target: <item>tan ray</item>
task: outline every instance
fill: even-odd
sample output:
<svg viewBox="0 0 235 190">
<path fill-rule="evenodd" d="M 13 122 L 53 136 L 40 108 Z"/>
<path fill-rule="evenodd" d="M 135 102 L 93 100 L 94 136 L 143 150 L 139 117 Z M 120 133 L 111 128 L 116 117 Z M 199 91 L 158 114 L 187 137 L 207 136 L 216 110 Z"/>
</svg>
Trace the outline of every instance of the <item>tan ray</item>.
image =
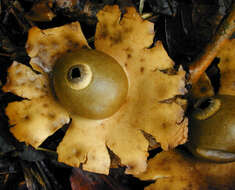
<svg viewBox="0 0 235 190">
<path fill-rule="evenodd" d="M 230 190 L 234 188 L 235 184 L 235 162 L 220 164 L 222 163 L 217 163 L 202 161 L 183 151 L 171 151 L 167 152 L 162 152 L 158 154 L 152 159 L 149 162 L 147 171 L 137 176 L 138 177 L 143 180 L 155 180 L 157 181 L 144 189 L 149 190 L 163 190 L 167 189 L 182 190 L 213 190 L 217 189 L 226 190 Z"/>
<path fill-rule="evenodd" d="M 81 30 L 80 24 L 77 22 L 73 22 L 73 23 L 58 27 L 42 30 L 36 27 L 34 27 L 29 30 L 28 39 L 26 45 L 26 49 L 28 54 L 31 58 L 30 63 L 35 70 L 40 71 L 48 72 L 52 71 L 53 66 L 55 62 L 60 56 L 68 51 L 70 51 L 81 48 L 89 48 L 86 40 Z"/>
<path fill-rule="evenodd" d="M 226 44 L 223 49 L 220 50 L 217 56 L 218 57 L 220 58 L 220 61 L 218 65 L 220 69 L 220 76 L 221 74 L 220 83 L 221 83 L 220 85 L 219 94 L 234 95 L 235 95 L 235 39 L 230 39 Z"/>
<path fill-rule="evenodd" d="M 57 103 L 51 93 L 47 76 L 35 73 L 28 67 L 20 63 L 14 62 L 10 67 L 8 71 L 8 80 L 7 84 L 3 87 L 4 91 L 11 92 L 26 98 L 29 98 L 29 100 L 25 100 L 18 102 L 13 102 L 9 104 L 6 109 L 6 114 L 9 119 L 9 124 L 14 126 L 10 130 L 17 139 L 22 142 L 25 142 L 37 148 L 46 138 L 54 133 L 65 124 L 69 122 L 69 116 L 66 110 Z"/>
</svg>

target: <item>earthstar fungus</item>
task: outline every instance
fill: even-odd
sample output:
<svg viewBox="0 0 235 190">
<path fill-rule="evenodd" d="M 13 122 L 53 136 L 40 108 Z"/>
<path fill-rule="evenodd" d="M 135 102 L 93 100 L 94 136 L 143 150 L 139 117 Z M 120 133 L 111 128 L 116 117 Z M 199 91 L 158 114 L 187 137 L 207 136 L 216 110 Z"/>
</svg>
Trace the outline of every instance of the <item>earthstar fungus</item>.
<svg viewBox="0 0 235 190">
<path fill-rule="evenodd" d="M 216 55 L 219 59 L 219 63 L 218 66 L 220 70 L 220 84 L 218 94 L 215 96 L 208 98 L 204 92 L 204 98 L 200 98 L 194 106 L 195 108 L 193 113 L 190 118 L 189 133 L 189 139 L 188 146 L 192 153 L 197 156 L 201 158 L 210 160 L 216 162 L 227 162 L 235 160 L 235 135 L 234 131 L 235 127 L 234 113 L 235 101 L 235 91 L 234 84 L 235 80 L 234 76 L 235 72 L 234 64 L 235 59 L 234 54 L 235 56 L 235 39 L 231 38 L 226 40 L 224 48 L 220 49 Z"/>
<path fill-rule="evenodd" d="M 3 89 L 6 92 L 12 92 L 27 99 L 20 102 L 11 102 L 5 110 L 9 118 L 10 125 L 14 125 L 10 130 L 17 139 L 37 148 L 49 136 L 72 119 L 71 123 L 62 141 L 57 148 L 58 160 L 72 166 L 78 167 L 82 164 L 84 170 L 107 174 L 110 167 L 110 157 L 108 149 L 120 158 L 120 164 L 126 166 L 126 173 L 137 174 L 145 171 L 147 166 L 146 162 L 148 154 L 149 143 L 142 133 L 150 134 L 161 146 L 165 151 L 185 142 L 187 138 L 187 119 L 184 115 L 183 105 L 176 100 L 176 96 L 185 94 L 185 73 L 181 67 L 176 74 L 166 74 L 161 70 L 173 69 L 174 63 L 168 56 L 161 42 L 157 42 L 151 49 L 154 35 L 154 24 L 143 20 L 134 8 L 128 8 L 122 18 L 118 6 L 107 6 L 97 14 L 98 22 L 96 29 L 95 40 L 96 50 L 91 50 L 82 32 L 78 22 L 51 29 L 41 30 L 35 27 L 30 30 L 26 47 L 28 54 L 31 58 L 30 63 L 33 69 L 41 73 L 37 74 L 27 66 L 14 62 L 8 71 L 8 80 Z M 128 81 L 128 88 L 125 97 L 125 101 L 121 101 L 121 105 L 110 114 L 91 118 L 86 115 L 78 114 L 64 107 L 56 89 L 57 100 L 51 88 L 50 78 L 53 72 L 57 72 L 55 68 L 59 58 L 70 54 L 69 52 L 75 53 L 88 52 L 102 52 L 116 61 L 123 70 Z"/>
</svg>

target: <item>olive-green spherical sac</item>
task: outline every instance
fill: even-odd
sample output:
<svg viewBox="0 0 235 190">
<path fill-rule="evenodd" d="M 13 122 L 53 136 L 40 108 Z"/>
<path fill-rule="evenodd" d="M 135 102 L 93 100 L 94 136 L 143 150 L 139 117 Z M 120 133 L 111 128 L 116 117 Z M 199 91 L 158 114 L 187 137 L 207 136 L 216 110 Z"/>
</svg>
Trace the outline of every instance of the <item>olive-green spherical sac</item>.
<svg viewBox="0 0 235 190">
<path fill-rule="evenodd" d="M 110 56 L 95 50 L 81 49 L 74 52 L 66 53 L 57 60 L 53 70 L 53 84 L 55 93 L 61 104 L 69 111 L 82 117 L 93 119 L 99 119 L 106 118 L 116 113 L 125 102 L 128 90 L 128 80 L 125 72 L 117 61 Z"/>
<path fill-rule="evenodd" d="M 199 114 L 192 114 L 189 124 L 189 139 L 188 146 L 192 153 L 197 156 L 206 159 L 218 162 L 222 162 L 235 161 L 235 96 L 223 95 L 219 95 L 212 98 L 220 100 L 220 108 L 212 115 L 205 119 L 199 119 L 194 116 Z M 199 112 L 203 112 L 203 109 L 199 111 Z M 213 106 L 210 110 L 213 111 Z M 198 110 L 195 111 L 198 112 Z"/>
</svg>

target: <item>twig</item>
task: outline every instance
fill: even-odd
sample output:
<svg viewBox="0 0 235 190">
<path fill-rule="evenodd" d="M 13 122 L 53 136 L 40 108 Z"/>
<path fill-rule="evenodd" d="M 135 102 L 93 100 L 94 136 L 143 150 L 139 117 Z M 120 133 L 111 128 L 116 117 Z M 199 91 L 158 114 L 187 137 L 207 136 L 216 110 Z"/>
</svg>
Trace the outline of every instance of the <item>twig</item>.
<svg viewBox="0 0 235 190">
<path fill-rule="evenodd" d="M 7 57 L 12 57 L 12 55 L 10 54 L 4 53 L 0 53 L 0 56 Z"/>
<path fill-rule="evenodd" d="M 235 31 L 235 4 L 233 4 L 231 11 L 227 18 L 224 20 L 212 41 L 205 49 L 204 53 L 191 65 L 189 69 L 191 76 L 191 80 L 192 84 L 194 84 L 198 81 L 200 77 L 206 70 L 216 56 L 219 50 L 224 46 L 231 36 Z"/>
</svg>

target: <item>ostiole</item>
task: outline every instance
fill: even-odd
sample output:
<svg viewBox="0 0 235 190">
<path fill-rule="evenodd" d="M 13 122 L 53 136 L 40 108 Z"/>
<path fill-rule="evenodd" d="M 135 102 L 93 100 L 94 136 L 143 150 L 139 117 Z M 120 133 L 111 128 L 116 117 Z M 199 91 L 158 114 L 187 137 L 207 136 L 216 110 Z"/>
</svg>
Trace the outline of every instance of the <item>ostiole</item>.
<svg viewBox="0 0 235 190">
<path fill-rule="evenodd" d="M 220 109 L 221 105 L 221 101 L 219 99 L 213 98 L 208 98 L 206 99 L 202 99 L 198 101 L 195 105 L 196 109 L 196 111 L 194 111 L 193 116 L 194 117 L 199 120 L 203 120 L 207 119 L 212 116 Z M 209 105 L 204 108 L 200 108 L 200 105 L 204 103 L 202 102 L 206 102 L 204 101 L 208 101 Z"/>
</svg>

